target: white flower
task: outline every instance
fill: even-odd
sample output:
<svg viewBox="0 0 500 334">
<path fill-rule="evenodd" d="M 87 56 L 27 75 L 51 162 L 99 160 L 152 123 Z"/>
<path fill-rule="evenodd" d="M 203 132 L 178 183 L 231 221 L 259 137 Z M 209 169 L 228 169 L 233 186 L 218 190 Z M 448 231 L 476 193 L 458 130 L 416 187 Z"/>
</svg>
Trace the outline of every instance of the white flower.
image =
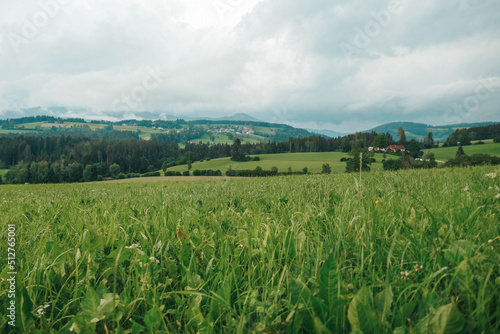
<svg viewBox="0 0 500 334">
<path fill-rule="evenodd" d="M 469 187 L 467 186 L 462 190 L 465 192 L 469 192 Z"/>
<path fill-rule="evenodd" d="M 406 271 L 402 271 L 404 272 L 401 272 L 401 276 L 403 277 L 401 277 L 403 280 L 407 280 L 409 275 L 410 274 Z"/>
<path fill-rule="evenodd" d="M 45 313 L 45 308 L 46 310 L 49 306 L 50 308 L 50 304 L 45 304 L 47 305 L 41 306 L 40 305 L 36 311 L 36 315 L 39 317 L 43 316 Z"/>
<path fill-rule="evenodd" d="M 494 197 L 497 199 L 500 198 L 500 194 L 498 194 Z"/>
<path fill-rule="evenodd" d="M 483 175 L 486 177 L 488 177 L 494 179 L 497 177 L 497 173 L 495 172 L 491 173 L 490 173 Z"/>
<path fill-rule="evenodd" d="M 140 248 L 140 244 L 136 243 L 138 244 L 133 244 L 129 246 L 124 247 L 127 249 L 129 249 Z"/>
<path fill-rule="evenodd" d="M 149 260 L 153 262 L 160 263 L 160 261 L 154 257 L 150 257 Z"/>
</svg>

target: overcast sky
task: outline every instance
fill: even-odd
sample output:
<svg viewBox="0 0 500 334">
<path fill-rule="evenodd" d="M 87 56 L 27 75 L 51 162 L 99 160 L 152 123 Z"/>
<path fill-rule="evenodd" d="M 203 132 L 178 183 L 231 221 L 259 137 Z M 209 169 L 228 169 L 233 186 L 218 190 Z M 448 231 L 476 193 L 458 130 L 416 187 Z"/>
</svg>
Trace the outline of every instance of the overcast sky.
<svg viewBox="0 0 500 334">
<path fill-rule="evenodd" d="M 12 114 L 8 111 L 37 107 L 65 106 L 70 110 L 61 116 L 117 117 L 124 115 L 132 117 L 143 110 L 174 115 L 218 117 L 243 112 L 262 120 L 287 123 L 295 126 L 347 132 L 366 129 L 391 121 L 414 121 L 436 125 L 463 122 L 500 121 L 500 0 L 406 0 L 400 1 L 264 0 L 18 0 L 0 2 L 0 119 Z"/>
</svg>

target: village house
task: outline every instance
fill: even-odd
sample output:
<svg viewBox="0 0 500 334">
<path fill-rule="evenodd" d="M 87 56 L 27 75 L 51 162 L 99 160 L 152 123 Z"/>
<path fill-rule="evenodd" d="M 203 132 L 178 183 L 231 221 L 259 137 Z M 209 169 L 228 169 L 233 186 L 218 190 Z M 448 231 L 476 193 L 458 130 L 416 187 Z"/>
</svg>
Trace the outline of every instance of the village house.
<svg viewBox="0 0 500 334">
<path fill-rule="evenodd" d="M 402 151 L 406 151 L 406 149 L 404 146 L 400 145 L 389 145 L 389 146 L 385 148 L 375 147 L 370 147 L 369 146 L 368 151 L 372 152 L 393 152 Z"/>
<path fill-rule="evenodd" d="M 385 147 L 385 152 L 389 152 L 406 151 L 406 148 L 404 146 L 400 145 L 389 145 L 386 149 Z"/>
</svg>

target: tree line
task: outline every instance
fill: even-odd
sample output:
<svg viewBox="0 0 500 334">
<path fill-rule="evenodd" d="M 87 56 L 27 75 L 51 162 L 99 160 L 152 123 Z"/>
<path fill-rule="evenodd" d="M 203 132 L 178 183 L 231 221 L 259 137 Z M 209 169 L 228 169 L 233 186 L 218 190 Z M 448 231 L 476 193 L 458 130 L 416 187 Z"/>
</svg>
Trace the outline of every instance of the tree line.
<svg viewBox="0 0 500 334">
<path fill-rule="evenodd" d="M 471 145 L 471 141 L 493 139 L 497 142 L 500 142 L 500 123 L 498 124 L 460 129 L 459 129 L 449 136 L 443 144 L 443 146 L 462 146 Z"/>
</svg>

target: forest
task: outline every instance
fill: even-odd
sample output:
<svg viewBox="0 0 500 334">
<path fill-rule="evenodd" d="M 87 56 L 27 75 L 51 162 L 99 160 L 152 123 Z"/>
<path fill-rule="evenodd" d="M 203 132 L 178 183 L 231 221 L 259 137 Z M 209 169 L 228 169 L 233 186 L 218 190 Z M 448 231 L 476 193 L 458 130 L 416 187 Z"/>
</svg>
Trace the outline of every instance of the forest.
<svg viewBox="0 0 500 334">
<path fill-rule="evenodd" d="M 196 161 L 221 158 L 232 156 L 232 145 L 227 143 L 189 143 L 182 147 L 177 140 L 184 140 L 187 133 L 191 136 L 200 136 L 200 128 L 178 133 L 152 135 L 150 140 L 139 139 L 136 132 L 114 131 L 110 125 L 109 128 L 68 135 L 23 135 L 5 134 L 0 137 L 0 169 L 10 169 L 4 176 L 2 181 L 10 184 L 80 182 L 100 180 L 104 178 L 121 178 L 155 172 L 179 165 L 189 165 Z M 405 145 L 407 149 L 406 156 L 398 157 L 396 161 L 391 159 L 384 161 L 384 169 L 393 170 L 404 168 L 431 168 L 436 166 L 433 155 L 423 156 L 422 149 L 435 147 L 431 132 L 421 143 L 414 139 L 407 141 L 402 128 L 399 129 L 399 140 L 395 141 L 390 133 L 379 134 L 375 132 L 351 134 L 343 137 L 327 138 L 320 136 L 299 137 L 281 141 L 267 141 L 256 143 L 238 142 L 238 150 L 244 155 L 309 152 L 351 152 L 352 158 L 347 159 L 347 171 L 359 170 L 359 154 L 365 152 L 364 156 L 367 162 L 363 162 L 363 169 L 369 170 L 370 154 L 367 150 L 368 146 L 383 147 L 393 144 Z M 482 138 L 494 136 L 500 125 L 468 129 L 467 133 Z M 475 160 L 463 160 L 458 165 L 477 164 Z M 483 157 L 480 160 L 490 164 L 497 162 Z M 463 130 L 457 130 L 458 136 L 463 136 Z M 462 144 L 463 138 L 459 137 L 458 143 Z"/>
</svg>

